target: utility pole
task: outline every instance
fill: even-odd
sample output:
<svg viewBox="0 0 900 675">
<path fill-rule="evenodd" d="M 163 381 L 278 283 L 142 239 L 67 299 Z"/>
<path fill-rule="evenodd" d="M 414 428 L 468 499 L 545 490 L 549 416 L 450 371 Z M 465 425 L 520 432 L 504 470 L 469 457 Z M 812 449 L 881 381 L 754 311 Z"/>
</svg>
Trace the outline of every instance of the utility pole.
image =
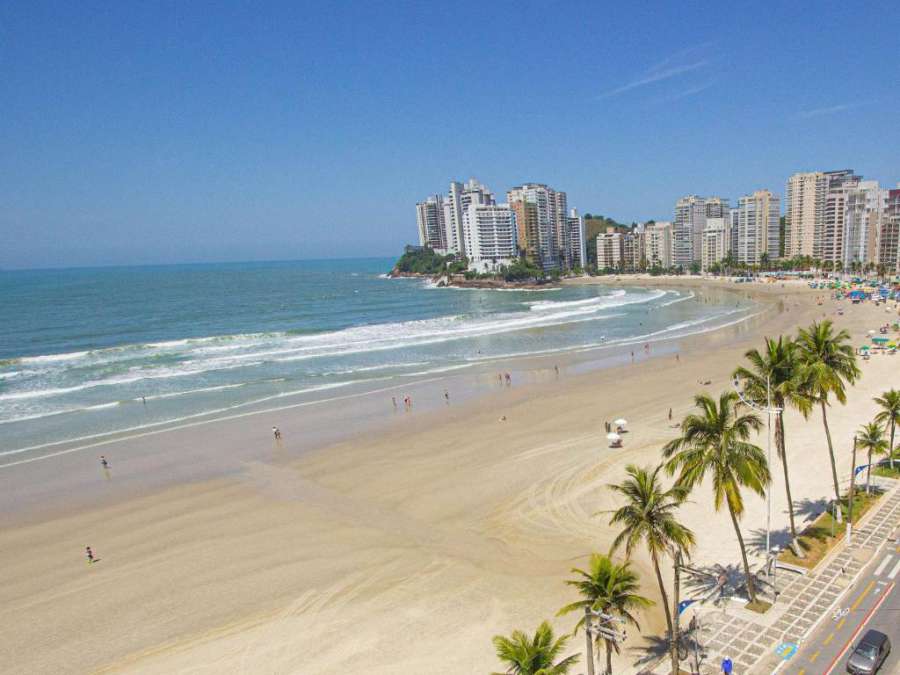
<svg viewBox="0 0 900 675">
<path fill-rule="evenodd" d="M 592 613 L 589 605 L 585 605 L 585 623 L 586 645 L 587 663 L 588 675 L 594 675 L 594 662 L 592 636 Z"/>
<path fill-rule="evenodd" d="M 851 472 L 848 507 L 848 522 L 847 526 L 848 534 L 848 545 L 852 544 L 853 505 L 855 493 L 856 459 L 857 438 L 854 434 L 852 449 Z"/>
<path fill-rule="evenodd" d="M 673 627 L 673 633 L 671 637 L 671 647 L 673 667 L 673 675 L 680 675 L 679 642 L 679 616 L 680 594 L 680 577 L 681 563 L 682 559 L 680 550 L 676 550 L 674 560 L 674 604 Z"/>
<path fill-rule="evenodd" d="M 856 470 L 856 455 L 857 439 L 854 434 L 853 440 L 852 453 L 851 472 L 849 496 L 848 506 L 847 539 L 847 545 L 849 548 L 852 544 L 852 528 L 853 512 L 854 490 Z"/>
</svg>

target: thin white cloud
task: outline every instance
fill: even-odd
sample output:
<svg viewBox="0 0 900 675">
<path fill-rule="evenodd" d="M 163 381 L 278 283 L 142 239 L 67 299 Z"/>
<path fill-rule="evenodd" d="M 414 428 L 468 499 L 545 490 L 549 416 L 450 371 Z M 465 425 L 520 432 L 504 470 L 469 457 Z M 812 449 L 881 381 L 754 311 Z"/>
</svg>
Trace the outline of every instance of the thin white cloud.
<svg viewBox="0 0 900 675">
<path fill-rule="evenodd" d="M 710 88 L 715 84 L 715 79 L 706 83 L 681 91 L 669 96 L 663 97 L 653 102 L 656 104 L 671 102 L 683 99 L 700 93 Z"/>
<path fill-rule="evenodd" d="M 681 76 L 707 67 L 711 64 L 711 60 L 703 54 L 708 54 L 713 42 L 708 42 L 675 52 L 671 54 L 646 70 L 642 75 L 620 86 L 601 94 L 598 98 L 607 98 L 620 95 L 626 92 Z M 690 93 L 698 93 L 698 90 Z"/>
<path fill-rule="evenodd" d="M 857 108 L 874 103 L 874 101 L 864 101 L 860 102 L 844 103 L 831 106 L 808 110 L 799 112 L 797 116 L 802 119 L 806 119 L 821 116 L 839 113 Z"/>
</svg>

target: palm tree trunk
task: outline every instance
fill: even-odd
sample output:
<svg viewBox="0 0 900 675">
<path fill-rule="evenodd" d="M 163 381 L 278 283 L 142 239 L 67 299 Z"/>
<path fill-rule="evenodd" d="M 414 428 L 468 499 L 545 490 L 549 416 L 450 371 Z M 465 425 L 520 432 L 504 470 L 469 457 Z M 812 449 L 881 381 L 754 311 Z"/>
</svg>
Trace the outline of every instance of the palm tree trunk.
<svg viewBox="0 0 900 675">
<path fill-rule="evenodd" d="M 895 422 L 892 417 L 891 424 L 890 447 L 889 457 L 889 461 L 891 470 L 895 469 L 894 468 L 893 458 L 894 456 L 894 442 L 895 426 Z"/>
<path fill-rule="evenodd" d="M 651 555 L 655 573 L 659 586 L 668 629 L 668 633 L 670 641 L 670 649 L 672 664 L 672 672 L 678 674 L 678 662 L 677 647 L 674 643 L 674 626 L 671 612 L 668 600 L 660 570 L 657 555 L 654 551 Z"/>
<path fill-rule="evenodd" d="M 786 441 L 783 418 L 783 414 L 778 414 L 776 418 L 776 444 L 779 449 L 784 473 L 786 495 L 788 507 L 791 538 L 790 548 L 799 559 L 805 557 L 797 541 L 798 536 L 796 531 L 795 520 L 794 507 L 792 499 L 786 450 Z M 779 406 L 784 409 L 784 401 L 780 401 Z"/>
<path fill-rule="evenodd" d="M 612 652 L 611 645 L 609 640 L 605 640 L 606 652 L 606 675 L 612 675 Z"/>
<path fill-rule="evenodd" d="M 872 459 L 872 451 L 870 447 L 867 454 L 867 466 L 866 489 L 866 494 L 869 495 L 870 493 L 870 482 Z M 855 470 L 855 467 L 852 469 Z"/>
<path fill-rule="evenodd" d="M 729 501 L 728 505 L 729 511 L 738 540 L 741 552 L 746 581 L 749 596 L 751 602 L 756 602 L 756 591 L 754 582 L 750 570 L 744 542 L 736 515 Z"/>
<path fill-rule="evenodd" d="M 824 426 L 828 448 L 831 466 L 836 503 L 838 504 L 837 513 L 837 523 L 843 523 L 842 509 L 840 508 L 841 498 L 836 468 L 836 464 L 830 432 L 827 421 L 826 406 L 825 401 L 823 398 L 820 402 Z"/>
</svg>

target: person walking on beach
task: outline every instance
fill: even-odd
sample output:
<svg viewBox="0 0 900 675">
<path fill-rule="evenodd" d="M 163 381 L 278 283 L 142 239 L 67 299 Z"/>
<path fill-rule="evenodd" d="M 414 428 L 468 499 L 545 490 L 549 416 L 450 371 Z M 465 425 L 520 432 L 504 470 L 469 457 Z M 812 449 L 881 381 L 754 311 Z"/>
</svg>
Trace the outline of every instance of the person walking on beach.
<svg viewBox="0 0 900 675">
<path fill-rule="evenodd" d="M 104 470 L 108 470 L 109 469 L 109 465 L 108 461 L 105 457 L 104 455 L 101 455 L 99 459 L 101 465 Z"/>
<path fill-rule="evenodd" d="M 559 369 L 558 365 L 554 365 L 555 374 L 558 379 L 559 376 Z"/>
<path fill-rule="evenodd" d="M 391 396 L 393 397 L 391 398 L 394 411 L 397 411 L 398 407 L 396 398 L 395 396 Z"/>
<path fill-rule="evenodd" d="M 503 375 L 502 373 L 498 373 L 498 381 L 501 386 L 503 385 L 503 379 L 504 381 Z"/>
<path fill-rule="evenodd" d="M 146 400 L 145 396 L 143 396 L 141 397 L 142 403 L 145 407 L 146 405 Z"/>
<path fill-rule="evenodd" d="M 507 371 L 505 374 L 505 380 L 506 386 L 511 386 L 511 377 L 509 373 Z"/>
<path fill-rule="evenodd" d="M 632 349 L 631 354 L 631 362 L 634 363 L 634 353 Z"/>
<path fill-rule="evenodd" d="M 280 430 L 277 427 L 273 426 L 272 429 L 274 438 L 276 441 L 280 441 L 282 437 Z"/>
<path fill-rule="evenodd" d="M 88 563 L 90 564 L 94 563 L 95 560 L 93 552 L 90 546 L 86 546 L 85 548 L 86 552 L 86 555 Z"/>
<path fill-rule="evenodd" d="M 450 401 L 449 393 L 447 389 L 445 389 L 444 392 L 444 398 L 447 405 L 449 405 Z"/>
<path fill-rule="evenodd" d="M 671 406 L 668 410 L 668 420 L 671 421 L 672 419 L 673 412 Z"/>
</svg>

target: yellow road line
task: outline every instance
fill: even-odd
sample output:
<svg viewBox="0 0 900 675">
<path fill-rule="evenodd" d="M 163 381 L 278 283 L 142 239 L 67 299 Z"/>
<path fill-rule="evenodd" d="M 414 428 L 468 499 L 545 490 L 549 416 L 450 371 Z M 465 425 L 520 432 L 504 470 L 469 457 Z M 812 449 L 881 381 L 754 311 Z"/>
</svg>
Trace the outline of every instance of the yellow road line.
<svg viewBox="0 0 900 675">
<path fill-rule="evenodd" d="M 842 618 L 836 627 L 836 630 L 840 630 L 843 626 L 845 624 L 846 618 Z"/>
<path fill-rule="evenodd" d="M 834 639 L 835 635 L 832 631 L 831 635 L 830 633 L 827 638 L 823 641 L 823 645 L 826 646 Z"/>
<path fill-rule="evenodd" d="M 809 658 L 810 661 L 814 661 L 820 654 L 820 651 L 822 650 L 818 650 L 814 652 Z"/>
<path fill-rule="evenodd" d="M 806 672 L 805 669 L 801 669 L 798 674 L 799 675 L 805 675 Z"/>
<path fill-rule="evenodd" d="M 850 610 L 854 612 L 857 608 L 872 589 L 875 584 L 875 580 L 871 580 L 865 589 L 856 600 L 852 606 L 851 604 Z"/>
</svg>

